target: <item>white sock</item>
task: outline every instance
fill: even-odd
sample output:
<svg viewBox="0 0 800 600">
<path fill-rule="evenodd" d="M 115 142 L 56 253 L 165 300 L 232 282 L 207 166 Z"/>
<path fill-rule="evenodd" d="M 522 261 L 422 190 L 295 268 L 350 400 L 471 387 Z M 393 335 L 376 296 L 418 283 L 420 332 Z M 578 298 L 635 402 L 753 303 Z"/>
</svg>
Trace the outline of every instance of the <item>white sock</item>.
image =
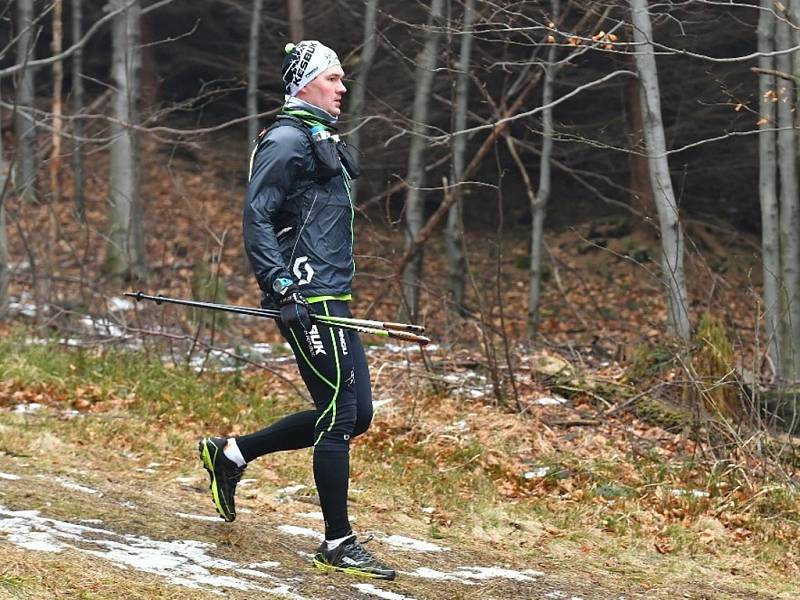
<svg viewBox="0 0 800 600">
<path fill-rule="evenodd" d="M 332 540 L 325 540 L 327 550 L 332 550 L 336 548 L 345 541 L 351 539 L 355 535 L 352 533 L 340 538 Z"/>
<path fill-rule="evenodd" d="M 224 455 L 239 467 L 243 467 L 247 464 L 236 442 L 235 438 L 228 438 L 225 446 L 223 450 Z"/>
</svg>

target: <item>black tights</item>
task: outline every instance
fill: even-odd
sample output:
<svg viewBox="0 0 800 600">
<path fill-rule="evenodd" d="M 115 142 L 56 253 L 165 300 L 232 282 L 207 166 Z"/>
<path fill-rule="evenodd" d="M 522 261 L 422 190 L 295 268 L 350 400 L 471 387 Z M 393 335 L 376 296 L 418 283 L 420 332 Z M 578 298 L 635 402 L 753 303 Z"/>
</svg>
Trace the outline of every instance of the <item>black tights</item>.
<svg viewBox="0 0 800 600">
<path fill-rule="evenodd" d="M 365 354 L 357 333 L 351 330 L 315 325 L 308 333 L 300 327 L 288 330 L 281 326 L 281 332 L 291 345 L 302 377 L 313 399 L 316 409 L 290 414 L 258 432 L 236 438 L 237 444 L 247 462 L 265 454 L 281 451 L 313 447 L 313 472 L 325 521 L 326 539 L 334 539 L 346 536 L 352 531 L 348 518 L 347 499 L 349 472 L 349 447 L 350 439 L 366 431 L 372 419 L 373 411 L 369 373 Z M 326 301 L 312 304 L 315 313 L 351 317 L 348 305 L 341 301 Z"/>
</svg>

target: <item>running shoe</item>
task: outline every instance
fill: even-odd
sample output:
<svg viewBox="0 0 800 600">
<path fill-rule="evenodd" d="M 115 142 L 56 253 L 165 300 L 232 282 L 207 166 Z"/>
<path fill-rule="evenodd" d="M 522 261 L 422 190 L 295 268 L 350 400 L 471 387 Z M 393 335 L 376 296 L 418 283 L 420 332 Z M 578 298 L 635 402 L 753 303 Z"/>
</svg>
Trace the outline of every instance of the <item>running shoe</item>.
<svg viewBox="0 0 800 600">
<path fill-rule="evenodd" d="M 374 579 L 395 580 L 395 571 L 378 561 L 353 535 L 332 550 L 328 550 L 327 544 L 324 540 L 313 560 L 315 567 L 324 571 L 336 571 L 357 576 Z M 369 536 L 364 543 L 369 542 L 373 536 Z"/>
<path fill-rule="evenodd" d="M 227 441 L 227 438 L 218 438 L 210 437 L 201 439 L 198 445 L 199 454 L 204 467 L 210 476 L 210 488 L 216 510 L 223 519 L 228 522 L 234 522 L 236 515 L 234 498 L 236 487 L 239 482 L 246 467 L 240 467 L 224 455 L 223 449 Z"/>
</svg>

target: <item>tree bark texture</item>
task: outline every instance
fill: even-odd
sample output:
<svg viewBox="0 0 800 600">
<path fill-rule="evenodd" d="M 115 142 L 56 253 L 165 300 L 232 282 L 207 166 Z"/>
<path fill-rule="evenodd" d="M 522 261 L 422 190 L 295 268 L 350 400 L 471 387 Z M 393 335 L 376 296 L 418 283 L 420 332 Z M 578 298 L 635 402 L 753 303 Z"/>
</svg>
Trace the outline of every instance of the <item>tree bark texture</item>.
<svg viewBox="0 0 800 600">
<path fill-rule="evenodd" d="M 777 117 L 779 130 L 777 136 L 779 180 L 780 184 L 780 243 L 782 287 L 780 291 L 782 306 L 782 377 L 791 380 L 800 379 L 800 235 L 800 200 L 797 177 L 797 142 L 794 127 L 794 88 L 789 82 L 782 82 L 778 87 Z M 776 50 L 791 48 L 792 42 L 790 27 L 784 19 L 778 19 L 776 27 Z M 784 53 L 776 56 L 776 69 L 792 72 L 791 55 Z"/>
<path fill-rule="evenodd" d="M 140 63 L 139 48 L 139 34 L 140 4 L 136 2 L 114 18 L 112 30 L 112 79 L 115 85 L 112 103 L 116 122 L 112 123 L 110 201 L 107 265 L 110 273 L 115 279 L 143 276 L 144 262 L 141 200 L 139 191 L 138 148 L 135 131 L 126 125 L 138 123 L 138 84 Z M 127 0 L 114 0 L 113 8 L 120 8 L 127 4 Z"/>
<path fill-rule="evenodd" d="M 59 179 L 61 168 L 63 117 L 62 92 L 64 71 L 62 59 L 53 63 L 53 89 L 52 108 L 53 116 L 52 139 L 52 146 L 49 164 L 50 187 L 54 202 L 58 202 L 61 195 Z M 53 35 L 51 47 L 54 55 L 60 54 L 63 47 L 63 0 L 53 0 Z"/>
<path fill-rule="evenodd" d="M 641 85 L 641 98 L 643 110 L 645 140 L 647 144 L 651 183 L 653 189 L 659 220 L 662 243 L 662 274 L 667 292 L 668 319 L 671 332 L 684 340 L 689 340 L 691 332 L 688 310 L 688 297 L 684 274 L 684 239 L 671 180 L 668 161 L 666 155 L 666 144 L 661 114 L 660 92 L 654 51 L 651 41 L 653 37 L 647 0 L 630 0 L 636 56 L 636 63 Z"/>
<path fill-rule="evenodd" d="M 759 134 L 759 197 L 761 210 L 764 325 L 768 354 L 779 375 L 782 369 L 782 332 L 780 324 L 780 297 L 779 292 L 781 285 L 780 260 L 780 215 L 777 191 L 776 138 L 774 129 L 777 125 L 775 96 L 776 80 L 772 74 L 760 73 L 759 78 L 759 125 L 762 129 Z M 766 55 L 774 50 L 775 30 L 775 18 L 771 11 L 772 0 L 762 0 L 758 28 L 759 67 L 764 71 L 772 71 L 775 67 L 774 58 Z"/>
<path fill-rule="evenodd" d="M 10 264 L 10 257 L 8 249 L 8 243 L 6 223 L 5 198 L 7 194 L 7 186 L 8 168 L 4 158 L 3 152 L 2 135 L 0 135 L 0 320 L 4 320 L 8 316 L 9 300 Z"/>
<path fill-rule="evenodd" d="M 26 200 L 32 201 L 36 198 L 35 132 L 35 122 L 31 116 L 34 103 L 34 69 L 26 65 L 16 77 L 16 103 L 18 108 L 15 121 L 16 145 L 15 168 L 15 187 L 18 196 Z M 16 48 L 17 64 L 25 65 L 34 59 L 33 5 L 33 0 L 17 0 L 17 28 L 19 32 Z"/>
<path fill-rule="evenodd" d="M 466 128 L 469 96 L 469 84 L 473 35 L 473 27 L 475 16 L 475 0 L 466 0 L 464 6 L 463 29 L 461 40 L 455 91 L 454 114 L 453 126 L 454 134 L 452 152 L 452 183 L 457 186 L 462 180 L 464 172 L 467 140 L 467 134 L 457 134 Z M 462 307 L 464 298 L 466 263 L 463 244 L 463 205 L 460 188 L 456 188 L 457 200 L 449 210 L 445 233 L 445 244 L 448 267 L 448 286 L 451 300 L 456 308 Z"/>
<path fill-rule="evenodd" d="M 247 99 L 248 126 L 247 133 L 247 155 L 249 155 L 259 131 L 258 112 L 258 100 L 259 46 L 261 15 L 263 0 L 253 0 L 248 57 L 247 80 L 248 80 Z"/>
<path fill-rule="evenodd" d="M 363 44 L 359 62 L 358 73 L 356 78 L 351 85 L 349 111 L 349 117 L 354 126 L 353 130 L 348 137 L 348 143 L 360 152 L 361 130 L 359 126 L 364 114 L 368 74 L 371 68 L 377 48 L 377 13 L 379 0 L 368 0 L 365 7 Z M 359 179 L 352 180 L 351 196 L 354 203 L 357 197 L 359 186 Z"/>
<path fill-rule="evenodd" d="M 291 42 L 296 43 L 304 39 L 304 25 L 303 0 L 288 0 L 288 13 L 289 35 Z"/>
<path fill-rule="evenodd" d="M 551 161 L 553 146 L 553 108 L 545 108 L 542 112 L 542 146 L 540 160 L 540 176 L 539 185 L 534 201 L 531 206 L 532 216 L 531 243 L 531 262 L 527 329 L 529 337 L 533 337 L 538 331 L 540 319 L 541 287 L 544 240 L 544 224 L 551 187 Z M 552 43 L 548 49 L 544 75 L 542 104 L 546 107 L 552 103 L 554 94 L 554 84 L 556 69 L 556 45 Z M 551 5 L 552 14 L 551 18 L 554 23 L 558 23 L 560 15 L 560 0 L 552 0 Z"/>
<path fill-rule="evenodd" d="M 76 50 L 72 57 L 71 90 L 71 112 L 73 116 L 72 124 L 74 137 L 72 148 L 71 162 L 74 182 L 73 189 L 73 202 L 76 215 L 79 221 L 85 222 L 85 204 L 84 189 L 85 185 L 83 147 L 81 139 L 84 135 L 84 121 L 79 116 L 84 104 L 83 67 L 83 51 L 82 47 Z M 81 38 L 83 29 L 82 0 L 71 0 L 71 35 L 73 43 Z"/>
<path fill-rule="evenodd" d="M 443 13 L 444 0 L 432 0 L 428 21 L 428 27 L 423 48 L 417 58 L 415 74 L 416 85 L 412 117 L 413 123 L 408 159 L 407 176 L 408 187 L 405 206 L 405 247 L 409 248 L 424 224 L 424 194 L 421 189 L 424 185 L 424 153 L 426 142 L 425 136 L 427 129 L 426 124 L 428 119 L 433 86 L 434 72 L 437 62 L 437 51 L 440 34 L 437 24 Z M 403 273 L 403 294 L 410 318 L 415 319 L 418 314 L 420 286 L 422 278 L 423 252 L 418 250 Z"/>
<path fill-rule="evenodd" d="M 638 80 L 630 79 L 625 85 L 629 135 L 628 133 L 629 147 L 633 150 L 629 154 L 631 205 L 640 215 L 651 215 L 655 210 L 655 202 L 650 180 L 650 172 L 647 158 L 643 153 L 644 146 L 642 109 L 640 94 L 640 85 Z"/>
</svg>

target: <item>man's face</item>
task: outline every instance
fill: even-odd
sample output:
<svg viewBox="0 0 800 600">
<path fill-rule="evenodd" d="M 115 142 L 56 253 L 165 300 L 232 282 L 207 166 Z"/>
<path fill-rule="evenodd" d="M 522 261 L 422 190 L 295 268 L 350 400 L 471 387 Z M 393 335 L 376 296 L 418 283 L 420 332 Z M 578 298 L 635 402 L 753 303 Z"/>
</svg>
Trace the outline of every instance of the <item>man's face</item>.
<svg viewBox="0 0 800 600">
<path fill-rule="evenodd" d="M 315 78 L 299 91 L 297 93 L 297 97 L 307 102 L 324 110 L 337 118 L 341 113 L 341 100 L 343 95 L 347 91 L 342 81 L 344 74 L 343 69 L 338 65 L 329 68 Z"/>
</svg>

